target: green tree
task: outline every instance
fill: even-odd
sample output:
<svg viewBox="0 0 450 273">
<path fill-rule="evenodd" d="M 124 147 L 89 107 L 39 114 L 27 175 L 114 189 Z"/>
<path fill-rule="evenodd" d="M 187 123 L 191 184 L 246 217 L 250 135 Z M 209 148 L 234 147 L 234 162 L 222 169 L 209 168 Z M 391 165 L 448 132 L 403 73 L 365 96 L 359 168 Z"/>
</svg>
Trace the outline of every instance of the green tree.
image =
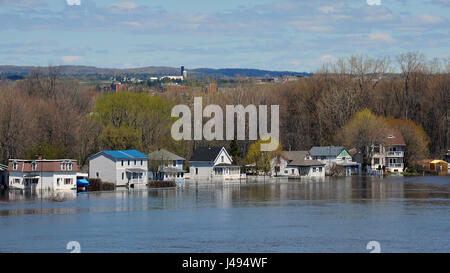
<svg viewBox="0 0 450 273">
<path fill-rule="evenodd" d="M 259 140 L 250 145 L 247 156 L 247 164 L 255 164 L 256 169 L 266 174 L 270 171 L 270 164 L 272 159 L 281 154 L 282 147 L 281 143 L 278 144 L 278 148 L 274 151 L 261 151 L 261 144 L 267 144 L 271 141 L 265 141 L 259 138 Z"/>
<path fill-rule="evenodd" d="M 103 125 L 104 129 L 100 137 L 102 140 L 104 147 L 129 147 L 140 148 L 143 152 L 147 153 L 152 150 L 164 147 L 172 148 L 178 146 L 170 136 L 169 138 L 171 126 L 174 120 L 171 116 L 172 103 L 164 98 L 143 93 L 119 92 L 120 93 L 106 94 L 99 97 L 94 108 L 94 119 L 99 123 Z"/>
</svg>

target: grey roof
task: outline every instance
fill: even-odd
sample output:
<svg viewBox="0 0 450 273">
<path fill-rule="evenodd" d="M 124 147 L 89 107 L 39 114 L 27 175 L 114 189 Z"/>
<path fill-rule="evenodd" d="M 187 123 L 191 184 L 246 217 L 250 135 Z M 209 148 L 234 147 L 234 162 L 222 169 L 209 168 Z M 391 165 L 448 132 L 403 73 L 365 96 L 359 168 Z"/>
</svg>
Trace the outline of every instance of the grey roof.
<svg viewBox="0 0 450 273">
<path fill-rule="evenodd" d="M 222 149 L 224 147 L 200 147 L 196 149 L 190 159 L 190 161 L 206 161 L 210 162 L 215 160 Z"/>
<path fill-rule="evenodd" d="M 305 159 L 306 155 L 308 155 L 308 151 L 283 151 L 282 153 L 284 157 L 288 160 L 288 166 L 321 166 L 325 165 L 325 164 L 319 161 L 313 160 L 309 160 Z"/>
<path fill-rule="evenodd" d="M 312 147 L 310 151 L 309 151 L 312 156 L 336 156 L 340 154 L 342 150 L 346 149 L 345 148 L 341 146 L 315 146 L 313 147 Z"/>
<path fill-rule="evenodd" d="M 170 167 L 165 167 L 167 168 L 163 168 L 162 172 L 167 173 L 179 173 L 184 172 L 186 171 Z"/>
<path fill-rule="evenodd" d="M 6 165 L 0 164 L 0 171 L 3 171 L 8 169 L 8 166 Z"/>
<path fill-rule="evenodd" d="M 161 160 L 161 158 L 164 160 L 185 160 L 185 158 L 179 156 L 164 149 L 159 149 L 161 150 L 157 150 L 149 154 L 149 159 L 152 160 Z"/>
</svg>

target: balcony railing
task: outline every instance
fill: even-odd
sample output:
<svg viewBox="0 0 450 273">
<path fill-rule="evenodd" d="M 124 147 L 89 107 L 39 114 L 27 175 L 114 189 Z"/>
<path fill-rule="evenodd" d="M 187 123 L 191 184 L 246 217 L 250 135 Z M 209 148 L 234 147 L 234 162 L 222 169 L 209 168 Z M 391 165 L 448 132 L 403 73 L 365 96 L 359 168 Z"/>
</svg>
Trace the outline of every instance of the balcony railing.
<svg viewBox="0 0 450 273">
<path fill-rule="evenodd" d="M 388 157 L 404 157 L 404 152 L 402 151 L 387 151 L 386 153 Z"/>
<path fill-rule="evenodd" d="M 404 164 L 402 163 L 389 163 L 388 162 L 387 167 L 392 168 L 403 168 Z"/>
</svg>

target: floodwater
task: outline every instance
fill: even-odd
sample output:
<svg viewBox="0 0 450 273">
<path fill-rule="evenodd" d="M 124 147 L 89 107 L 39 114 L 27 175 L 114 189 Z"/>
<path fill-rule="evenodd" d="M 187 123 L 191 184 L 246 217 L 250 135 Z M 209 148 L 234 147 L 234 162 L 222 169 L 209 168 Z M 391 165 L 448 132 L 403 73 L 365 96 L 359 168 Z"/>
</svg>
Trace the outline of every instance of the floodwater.
<svg viewBox="0 0 450 273">
<path fill-rule="evenodd" d="M 71 252 L 65 248 L 70 241 L 79 242 L 82 252 L 269 252 L 370 252 L 365 248 L 370 241 L 378 241 L 382 252 L 450 252 L 450 176 L 444 177 L 390 177 L 386 178 L 366 177 L 329 178 L 322 181 L 303 180 L 273 183 L 221 184 L 206 184 L 186 183 L 185 188 L 165 189 L 119 190 L 114 192 L 41 194 L 15 191 L 4 191 L 0 193 L 0 252 Z"/>
</svg>

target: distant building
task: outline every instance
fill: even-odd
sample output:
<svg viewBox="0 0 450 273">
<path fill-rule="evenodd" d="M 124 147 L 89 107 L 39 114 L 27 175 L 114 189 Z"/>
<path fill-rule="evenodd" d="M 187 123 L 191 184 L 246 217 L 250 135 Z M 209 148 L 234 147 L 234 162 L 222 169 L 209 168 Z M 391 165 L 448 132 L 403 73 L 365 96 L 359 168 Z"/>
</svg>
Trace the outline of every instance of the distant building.
<svg viewBox="0 0 450 273">
<path fill-rule="evenodd" d="M 370 154 L 372 154 L 370 161 L 370 168 L 373 170 L 380 170 L 384 168 L 389 172 L 402 172 L 404 168 L 404 153 L 406 145 L 402 133 L 397 129 L 390 128 L 386 130 L 386 134 L 384 138 L 376 144 L 367 148 L 372 150 Z"/>
<path fill-rule="evenodd" d="M 273 176 L 301 177 L 325 177 L 325 163 L 316 160 L 312 160 L 310 156 L 308 151 L 283 151 L 282 154 L 272 159 L 271 164 L 271 172 Z"/>
<path fill-rule="evenodd" d="M 184 182 L 184 173 L 183 166 L 185 159 L 179 156 L 164 149 L 160 149 L 149 154 L 149 179 L 154 180 L 160 180 L 180 182 Z"/>
<path fill-rule="evenodd" d="M 12 159 L 8 163 L 9 177 L 9 187 L 13 189 L 27 189 L 34 190 L 38 189 L 51 190 L 69 190 L 76 189 L 77 185 L 77 177 L 84 176 L 79 168 L 78 169 L 77 161 L 72 159 L 62 159 L 50 160 L 40 159 L 34 160 Z"/>
<path fill-rule="evenodd" d="M 341 167 L 345 169 L 346 175 L 350 175 L 359 174 L 361 165 L 353 160 L 353 158 L 346 148 L 339 146 L 316 146 L 311 148 L 309 154 L 313 160 L 319 161 L 325 164 L 326 169 L 329 171 L 335 167 Z"/>
<path fill-rule="evenodd" d="M 233 165 L 233 160 L 224 147 L 198 147 L 194 152 L 189 162 L 190 170 L 189 177 L 193 180 L 210 180 L 221 181 L 239 179 L 241 178 L 240 166 Z"/>
<path fill-rule="evenodd" d="M 148 180 L 148 156 L 136 150 L 116 150 L 114 151 L 102 151 L 90 157 L 89 168 L 89 177 L 101 179 L 103 181 L 113 183 L 117 186 L 130 186 L 140 184 L 147 184 Z"/>
</svg>

